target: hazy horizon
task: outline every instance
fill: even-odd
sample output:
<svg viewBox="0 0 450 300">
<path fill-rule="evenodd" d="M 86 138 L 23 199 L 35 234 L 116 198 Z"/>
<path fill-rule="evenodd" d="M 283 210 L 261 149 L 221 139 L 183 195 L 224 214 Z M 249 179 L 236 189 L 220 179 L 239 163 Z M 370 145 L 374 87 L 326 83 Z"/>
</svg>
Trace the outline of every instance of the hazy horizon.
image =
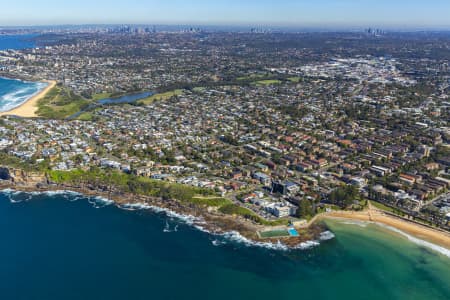
<svg viewBox="0 0 450 300">
<path fill-rule="evenodd" d="M 55 28 L 56 29 L 92 27 L 118 27 L 122 26 L 141 27 L 153 27 L 158 30 L 180 30 L 190 28 L 197 28 L 205 30 L 230 30 L 232 31 L 247 30 L 255 28 L 263 30 L 284 31 L 327 32 L 346 32 L 367 30 L 368 28 L 384 30 L 388 32 L 415 32 L 440 31 L 445 32 L 450 31 L 450 26 L 423 26 L 423 27 L 411 25 L 412 26 L 386 26 L 373 24 L 361 25 L 333 25 L 329 24 L 317 25 L 293 25 L 249 24 L 207 24 L 185 23 L 175 24 L 177 23 L 169 23 L 165 24 L 159 23 L 95 23 L 88 24 L 82 23 L 75 23 L 71 24 L 52 24 L 30 25 L 0 25 L 0 29 L 35 29 L 37 30 L 46 28 L 47 29 Z"/>
<path fill-rule="evenodd" d="M 276 2 L 265 0 L 230 0 L 226 1 L 220 0 L 214 2 L 203 0 L 190 1 L 174 0 L 170 1 L 152 0 L 142 3 L 136 0 L 130 0 L 125 3 L 113 0 L 103 0 L 93 1 L 81 0 L 71 3 L 63 3 L 53 0 L 43 0 L 38 3 L 30 0 L 21 0 L 9 3 L 7 8 L 0 11 L 0 26 L 46 26 L 69 25 L 110 25 L 131 24 L 141 25 L 145 24 L 154 25 L 239 26 L 253 26 L 299 28 L 341 28 L 352 29 L 368 27 L 377 27 L 389 29 L 450 29 L 450 19 L 448 15 L 450 8 L 450 2 L 442 0 L 432 0 L 425 2 L 417 0 L 400 0 L 394 1 L 380 0 L 375 3 L 368 0 L 318 0 L 314 2 L 298 0 L 280 0 Z"/>
</svg>

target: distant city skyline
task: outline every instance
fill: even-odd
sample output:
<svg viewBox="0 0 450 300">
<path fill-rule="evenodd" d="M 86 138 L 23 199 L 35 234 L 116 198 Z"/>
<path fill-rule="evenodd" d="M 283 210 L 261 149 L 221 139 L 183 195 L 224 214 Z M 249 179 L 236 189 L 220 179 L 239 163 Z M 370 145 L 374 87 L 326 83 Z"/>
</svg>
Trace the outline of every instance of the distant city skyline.
<svg viewBox="0 0 450 300">
<path fill-rule="evenodd" d="M 122 1 L 110 0 L 78 0 L 70 3 L 52 0 L 42 0 L 38 2 L 30 0 L 19 0 L 6 3 L 0 13 L 0 26 L 22 26 L 76 24 L 163 24 L 265 26 L 312 27 L 360 27 L 377 26 L 383 28 L 450 28 L 450 19 L 447 15 L 450 11 L 450 0 L 380 0 L 376 1 L 362 0 L 280 0 L 276 1 L 260 0 L 218 0 L 214 1 L 200 0 L 191 1 L 175 0 L 150 0 L 143 2 L 135 0 Z"/>
</svg>

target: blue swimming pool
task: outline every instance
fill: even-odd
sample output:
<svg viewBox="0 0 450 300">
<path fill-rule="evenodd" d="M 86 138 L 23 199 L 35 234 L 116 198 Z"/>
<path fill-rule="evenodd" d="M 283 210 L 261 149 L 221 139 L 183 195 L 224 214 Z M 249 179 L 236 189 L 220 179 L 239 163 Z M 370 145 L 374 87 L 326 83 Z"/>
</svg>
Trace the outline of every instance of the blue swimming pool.
<svg viewBox="0 0 450 300">
<path fill-rule="evenodd" d="M 289 228 L 288 231 L 290 235 L 290 236 L 297 237 L 299 236 L 299 234 L 296 229 L 292 228 Z"/>
</svg>

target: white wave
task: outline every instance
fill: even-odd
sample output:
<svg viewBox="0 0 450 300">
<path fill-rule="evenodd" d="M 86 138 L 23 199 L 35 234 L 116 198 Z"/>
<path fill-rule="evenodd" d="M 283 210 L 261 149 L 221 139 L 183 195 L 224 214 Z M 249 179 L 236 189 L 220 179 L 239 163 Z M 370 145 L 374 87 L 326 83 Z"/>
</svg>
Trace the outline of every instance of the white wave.
<svg viewBox="0 0 450 300">
<path fill-rule="evenodd" d="M 222 235 L 222 236 L 231 241 L 243 244 L 247 246 L 256 247 L 260 247 L 272 250 L 281 250 L 285 251 L 289 250 L 288 246 L 287 246 L 283 244 L 279 241 L 277 243 L 263 242 L 259 242 L 250 240 L 240 234 L 239 232 L 235 231 L 231 231 L 223 234 Z"/>
<path fill-rule="evenodd" d="M 318 241 L 313 240 L 309 241 L 303 242 L 293 248 L 296 249 L 305 250 L 316 247 L 320 245 L 320 242 Z"/>
<path fill-rule="evenodd" d="M 8 188 L 6 189 L 4 189 L 0 191 L 1 193 L 6 194 L 10 194 L 16 192 L 15 190 Z"/>
<path fill-rule="evenodd" d="M 294 249 L 304 250 L 321 245 L 318 240 L 302 242 L 294 247 L 290 247 L 284 244 L 280 240 L 276 243 L 253 241 L 243 236 L 238 231 L 233 231 L 222 233 L 211 231 L 205 228 L 206 221 L 204 219 L 189 215 L 180 214 L 169 209 L 150 205 L 143 203 L 129 203 L 125 204 L 118 204 L 117 207 L 126 210 L 150 210 L 156 213 L 163 213 L 170 218 L 174 218 L 203 232 L 225 238 L 227 240 L 245 245 L 245 246 L 267 248 L 265 249 L 286 251 Z M 115 201 L 98 196 L 96 197 L 87 197 L 89 202 L 96 208 L 101 208 L 114 203 Z M 57 195 L 66 194 L 76 196 L 81 196 L 83 195 L 75 192 L 61 191 L 55 191 L 51 192 L 35 192 L 39 194 Z M 330 232 L 323 232 L 320 240 L 327 240 L 332 238 L 335 236 Z M 173 230 L 169 230 L 167 222 L 163 232 L 175 232 L 179 229 L 177 224 Z M 212 243 L 218 245 L 226 244 L 227 242 L 216 239 Z M 9 193 L 13 195 L 15 193 L 21 193 L 10 189 L 1 191 L 4 193 Z"/>
<path fill-rule="evenodd" d="M 118 204 L 117 207 L 124 210 L 133 211 L 147 209 L 139 204 Z"/>
<path fill-rule="evenodd" d="M 294 250 L 306 250 L 320 245 L 319 241 L 314 240 L 303 242 L 293 247 L 290 247 L 284 244 L 280 240 L 276 243 L 264 242 L 253 241 L 246 238 L 239 233 L 240 232 L 233 231 L 222 234 L 225 238 L 231 241 L 243 244 L 247 246 L 254 247 L 258 247 L 265 248 L 271 250 L 285 251 Z"/>
<path fill-rule="evenodd" d="M 4 111 L 8 111 L 17 107 L 24 103 L 24 102 L 40 93 L 48 84 L 41 82 L 22 82 L 22 84 L 27 84 L 27 86 L 18 87 L 18 89 L 12 91 L 6 94 L 0 96 L 0 112 Z"/>
<path fill-rule="evenodd" d="M 391 226 L 376 222 L 364 221 L 348 221 L 344 222 L 340 222 L 343 224 L 355 225 L 363 227 L 365 227 L 369 224 L 373 224 L 399 234 L 403 236 L 409 240 L 409 241 L 414 243 L 417 245 L 425 247 L 431 249 L 448 257 L 450 257 L 450 250 L 441 246 L 432 243 L 415 237 L 404 232 L 399 229 L 395 228 Z"/>
<path fill-rule="evenodd" d="M 164 230 L 163 228 L 163 232 L 168 233 L 173 232 L 175 231 L 170 229 L 170 225 L 168 221 L 166 219 L 166 224 Z"/>
<path fill-rule="evenodd" d="M 86 198 L 81 195 L 78 196 L 76 196 L 66 197 L 66 200 L 70 202 L 75 202 Z"/>
<path fill-rule="evenodd" d="M 341 221 L 338 223 L 349 225 L 354 225 L 362 227 L 367 227 L 368 224 L 372 222 L 366 221 Z"/>
<path fill-rule="evenodd" d="M 95 196 L 97 197 L 92 197 L 88 198 L 88 202 L 93 205 L 93 207 L 98 209 L 101 208 L 111 205 L 115 202 L 114 201 L 100 196 Z"/>
<path fill-rule="evenodd" d="M 331 231 L 326 231 L 321 233 L 319 238 L 321 241 L 325 241 L 330 240 L 336 237 L 335 236 Z"/>
<path fill-rule="evenodd" d="M 450 249 L 445 248 L 443 247 L 424 240 L 417 238 L 402 231 L 394 227 L 379 223 L 374 223 L 377 225 L 397 233 L 405 237 L 410 241 L 416 244 L 417 245 L 425 247 L 435 251 L 446 256 L 450 258 Z"/>
<path fill-rule="evenodd" d="M 115 202 L 113 200 L 99 196 L 95 196 L 97 197 L 94 197 L 95 201 L 102 203 L 106 205 L 111 205 Z"/>
<path fill-rule="evenodd" d="M 243 244 L 247 246 L 260 247 L 273 250 L 280 250 L 287 251 L 290 249 L 308 249 L 320 245 L 320 241 L 309 241 L 301 243 L 295 247 L 291 248 L 278 241 L 277 243 L 263 242 L 258 242 L 250 240 L 246 238 L 236 231 L 233 231 L 222 233 L 213 232 L 204 228 L 206 223 L 204 219 L 189 215 L 180 214 L 169 209 L 163 208 L 142 203 L 132 203 L 120 205 L 118 206 L 123 209 L 142 210 L 150 210 L 156 213 L 165 213 L 167 217 L 175 218 L 180 221 L 195 228 L 200 231 L 217 236 L 223 237 L 227 240 Z M 166 227 L 162 230 L 165 232 L 174 232 Z"/>
<path fill-rule="evenodd" d="M 11 203 L 16 204 L 18 203 L 30 201 L 32 198 L 32 194 L 30 193 L 19 191 L 18 191 L 11 189 L 5 189 L 0 192 L 2 193 L 7 197 L 10 202 Z"/>
<path fill-rule="evenodd" d="M 57 196 L 61 196 L 68 201 L 73 202 L 87 198 L 83 194 L 76 192 L 66 190 L 46 191 L 42 191 L 26 192 L 18 191 L 11 189 L 6 189 L 4 190 L 0 190 L 0 193 L 6 194 L 11 203 L 19 203 L 32 200 L 33 197 L 43 195 L 50 197 Z M 27 197 L 23 199 L 14 199 L 22 195 Z"/>
<path fill-rule="evenodd" d="M 139 203 L 129 203 L 117 205 L 118 208 L 131 211 L 142 210 L 149 210 L 155 213 L 163 213 L 168 217 L 172 219 L 176 219 L 181 222 L 185 224 L 193 227 L 200 231 L 211 234 L 215 234 L 205 229 L 202 225 L 207 224 L 203 218 L 196 217 L 191 215 L 183 214 L 178 213 L 169 209 L 138 202 Z M 162 232 L 168 233 L 171 232 L 178 232 L 178 225 L 176 225 L 172 231 L 170 228 L 168 222 L 166 222 L 166 225 Z"/>
<path fill-rule="evenodd" d="M 83 195 L 80 193 L 66 190 L 46 191 L 35 191 L 31 192 L 19 191 L 9 188 L 8 189 L 0 190 L 1 193 L 10 194 L 19 194 L 24 193 L 22 194 L 39 195 L 45 195 L 50 196 L 67 194 L 70 195 Z"/>
<path fill-rule="evenodd" d="M 225 241 L 221 241 L 221 240 L 216 239 L 211 242 L 214 246 L 218 246 L 225 245 L 226 243 Z"/>
<path fill-rule="evenodd" d="M 38 194 L 44 194 L 48 196 L 68 195 L 71 196 L 82 196 L 82 194 L 77 192 L 66 190 L 55 190 L 57 191 L 52 191 L 38 192 Z"/>
<path fill-rule="evenodd" d="M 204 226 L 197 224 L 192 226 L 197 229 L 197 230 L 205 233 L 211 234 L 213 235 L 218 233 L 216 233 L 206 229 Z"/>
<path fill-rule="evenodd" d="M 236 231 L 232 231 L 223 233 L 214 232 L 205 228 L 206 220 L 190 215 L 181 214 L 168 209 L 141 203 L 131 203 L 118 206 L 123 209 L 134 210 L 150 210 L 156 213 L 163 213 L 170 218 L 174 218 L 202 232 L 222 237 L 230 241 L 240 243 L 246 246 L 266 248 L 265 249 L 287 251 L 293 249 L 306 250 L 320 245 L 320 241 L 309 241 L 303 242 L 294 247 L 289 247 L 280 241 L 276 243 L 251 241 L 251 240 L 246 238 Z M 177 231 L 178 225 L 172 230 L 166 226 L 163 230 L 165 233 Z M 226 244 L 226 242 L 222 242 L 222 244 Z"/>
<path fill-rule="evenodd" d="M 165 212 L 168 216 L 176 218 L 184 222 L 189 225 L 193 225 L 194 223 L 198 224 L 202 223 L 200 219 L 196 217 L 191 215 L 187 215 L 179 214 L 175 212 L 169 210 Z"/>
<path fill-rule="evenodd" d="M 155 206 L 144 203 L 138 203 L 130 203 L 122 204 L 118 205 L 119 208 L 127 210 L 149 210 L 156 213 L 164 213 L 168 217 L 176 219 L 183 222 L 188 225 L 204 224 L 205 223 L 203 219 L 190 215 L 180 214 L 169 209 Z"/>
<path fill-rule="evenodd" d="M 174 229 L 171 229 L 169 224 L 170 223 L 166 222 L 166 225 L 164 229 L 163 230 L 164 233 L 167 233 L 178 232 L 178 225 L 176 225 L 172 228 Z"/>
</svg>

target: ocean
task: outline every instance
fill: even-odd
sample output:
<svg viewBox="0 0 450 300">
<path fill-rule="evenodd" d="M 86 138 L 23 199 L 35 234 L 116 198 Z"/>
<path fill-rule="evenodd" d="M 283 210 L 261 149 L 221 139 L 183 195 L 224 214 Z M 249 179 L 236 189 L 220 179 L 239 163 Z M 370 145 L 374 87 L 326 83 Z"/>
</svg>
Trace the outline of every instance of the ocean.
<svg viewBox="0 0 450 300">
<path fill-rule="evenodd" d="M 8 111 L 14 108 L 19 106 L 33 96 L 38 93 L 49 84 L 42 82 L 31 82 L 13 79 L 1 78 L 0 76 L 0 112 Z"/>
<path fill-rule="evenodd" d="M 278 299 L 368 299 L 450 299 L 450 258 L 428 247 L 424 247 L 417 239 L 412 242 L 402 235 L 376 225 L 353 222 L 328 221 L 330 239 L 312 242 L 297 250 L 288 251 L 277 245 L 254 245 L 234 234 L 223 236 L 212 235 L 192 226 L 189 218 L 152 210 L 122 210 L 103 199 L 86 197 L 71 193 L 55 193 L 33 194 L 8 191 L 0 193 L 0 299 L 49 299 L 219 299 Z M 45 84 L 0 78 L 0 111 L 6 111 L 19 105 L 43 88 Z M 29 36 L 0 36 L 0 50 L 35 47 Z"/>
<path fill-rule="evenodd" d="M 38 36 L 34 34 L 18 35 L 1 35 L 0 33 L 0 50 L 18 50 L 22 49 L 33 48 L 36 46 L 34 40 L 32 39 Z"/>
<path fill-rule="evenodd" d="M 38 82 L 26 82 L 18 80 L 8 79 L 0 77 L 0 112 L 8 111 L 18 106 L 19 106 L 48 85 L 46 83 Z M 0 35 L 0 50 L 16 50 L 36 47 L 32 39 L 37 35 Z M 0 65 L 1 67 L 1 60 Z"/>
<path fill-rule="evenodd" d="M 0 299 L 262 299 L 384 299 L 450 299 L 450 258 L 423 246 L 411 242 L 403 236 L 376 225 L 353 222 L 331 221 L 327 223 L 334 236 L 309 248 L 289 251 L 252 245 L 232 234 L 228 237 L 211 235 L 191 226 L 188 218 L 151 210 L 124 210 L 101 198 L 91 198 L 71 193 L 56 193 L 30 194 L 4 190 L 0 195 L 0 235 L 2 239 L 0 250 Z"/>
</svg>

